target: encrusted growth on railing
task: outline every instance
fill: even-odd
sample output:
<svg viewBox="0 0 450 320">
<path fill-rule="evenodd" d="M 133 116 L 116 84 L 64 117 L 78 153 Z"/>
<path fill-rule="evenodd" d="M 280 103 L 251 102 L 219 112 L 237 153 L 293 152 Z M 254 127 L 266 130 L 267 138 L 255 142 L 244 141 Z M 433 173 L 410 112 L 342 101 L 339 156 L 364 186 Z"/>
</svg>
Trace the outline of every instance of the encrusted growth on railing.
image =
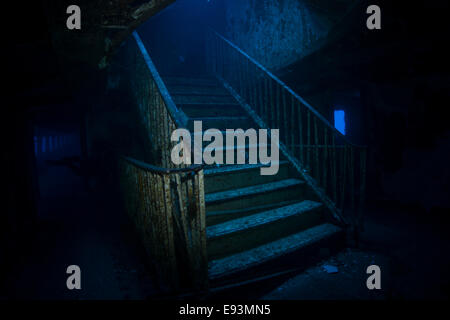
<svg viewBox="0 0 450 320">
<path fill-rule="evenodd" d="M 169 291 L 177 290 L 183 287 L 201 290 L 206 288 L 208 283 L 207 274 L 206 235 L 204 188 L 203 183 L 203 170 L 201 166 L 169 170 L 148 165 L 133 159 L 124 157 L 120 159 L 120 175 L 122 190 L 127 211 L 135 225 L 160 278 L 162 287 Z"/>
<path fill-rule="evenodd" d="M 176 128 L 185 128 L 187 121 L 186 116 L 176 107 L 136 31 L 127 45 L 127 64 L 131 66 L 129 75 L 132 93 L 142 125 L 150 143 L 149 149 L 155 156 L 151 165 L 131 158 L 120 157 L 120 182 L 126 210 L 133 221 L 146 248 L 153 264 L 160 278 L 162 287 L 171 292 L 179 290 L 205 290 L 208 285 L 204 188 L 203 170 L 201 166 L 177 167 L 172 163 L 170 155 L 172 146 L 171 135 Z"/>
<path fill-rule="evenodd" d="M 211 29 L 207 33 L 207 63 L 209 71 L 215 75 L 239 101 L 261 128 L 280 129 L 280 149 L 287 157 L 333 214 L 336 219 L 344 223 L 352 225 L 356 230 L 360 227 L 364 200 L 365 186 L 366 148 L 352 144 L 338 131 L 316 110 L 269 71 L 228 40 Z"/>
<path fill-rule="evenodd" d="M 130 76 L 132 92 L 137 103 L 139 114 L 145 129 L 148 134 L 151 141 L 152 155 L 159 155 L 154 161 L 156 165 L 167 168 L 171 168 L 175 167 L 170 158 L 170 152 L 172 148 L 171 137 L 172 132 L 178 128 L 183 128 L 187 126 L 187 118 L 185 114 L 177 108 L 170 95 L 165 85 L 157 71 L 146 49 L 137 32 L 133 32 L 134 42 L 129 43 L 129 54 L 128 59 L 131 65 Z"/>
</svg>

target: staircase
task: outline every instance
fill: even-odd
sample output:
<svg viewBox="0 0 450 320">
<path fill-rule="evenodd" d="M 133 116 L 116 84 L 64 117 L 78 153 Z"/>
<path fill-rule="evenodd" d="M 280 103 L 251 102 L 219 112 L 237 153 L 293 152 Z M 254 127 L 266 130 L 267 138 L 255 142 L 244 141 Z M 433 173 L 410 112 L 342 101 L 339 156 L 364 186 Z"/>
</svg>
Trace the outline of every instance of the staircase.
<svg viewBox="0 0 450 320">
<path fill-rule="evenodd" d="M 342 247 L 344 238 L 343 230 L 331 222 L 326 209 L 287 159 L 280 154 L 279 171 L 277 175 L 265 176 L 260 174 L 260 165 L 220 165 L 206 166 L 204 171 L 209 277 L 213 287 L 232 282 L 236 282 L 263 277 L 288 270 L 300 269 Z M 205 76 L 201 78 L 166 76 L 163 80 L 178 109 L 185 113 L 189 120 L 188 128 L 193 132 L 193 121 L 203 120 L 203 130 L 215 128 L 220 130 L 258 128 L 246 112 L 227 90 L 214 78 Z"/>
</svg>

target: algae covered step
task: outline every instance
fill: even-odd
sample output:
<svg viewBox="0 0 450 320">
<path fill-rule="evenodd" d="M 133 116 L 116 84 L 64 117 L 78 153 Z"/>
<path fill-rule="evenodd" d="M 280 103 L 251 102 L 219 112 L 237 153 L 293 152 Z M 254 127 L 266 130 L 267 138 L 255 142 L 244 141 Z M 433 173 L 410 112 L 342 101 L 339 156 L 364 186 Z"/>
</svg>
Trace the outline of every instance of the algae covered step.
<svg viewBox="0 0 450 320">
<path fill-rule="evenodd" d="M 341 228 L 332 224 L 326 223 L 305 230 L 255 248 L 220 259 L 210 261 L 209 266 L 209 278 L 213 280 L 239 273 L 269 263 L 269 262 L 303 250 L 310 251 L 310 249 L 321 242 L 331 238 L 336 235 L 342 232 Z M 298 264 L 302 264 L 302 261 L 298 261 Z M 283 267 L 291 267 L 287 265 Z"/>
</svg>

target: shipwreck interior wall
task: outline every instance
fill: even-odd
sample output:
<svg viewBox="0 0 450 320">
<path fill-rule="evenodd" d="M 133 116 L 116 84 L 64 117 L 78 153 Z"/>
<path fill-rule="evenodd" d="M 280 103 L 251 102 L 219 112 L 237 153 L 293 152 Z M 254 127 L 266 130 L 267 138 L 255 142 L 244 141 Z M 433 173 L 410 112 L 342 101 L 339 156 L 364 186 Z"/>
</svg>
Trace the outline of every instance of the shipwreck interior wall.
<svg viewBox="0 0 450 320">
<path fill-rule="evenodd" d="M 339 8 L 332 19 L 323 15 L 323 11 L 331 10 L 329 1 L 318 3 L 311 5 L 311 1 L 303 0 L 284 0 L 280 1 L 258 0 L 231 0 L 226 2 L 226 36 L 251 56 L 271 70 L 278 70 L 298 60 L 316 49 L 320 41 L 324 39 L 335 23 L 346 10 L 350 1 L 339 1 L 339 5 L 330 4 Z"/>
</svg>

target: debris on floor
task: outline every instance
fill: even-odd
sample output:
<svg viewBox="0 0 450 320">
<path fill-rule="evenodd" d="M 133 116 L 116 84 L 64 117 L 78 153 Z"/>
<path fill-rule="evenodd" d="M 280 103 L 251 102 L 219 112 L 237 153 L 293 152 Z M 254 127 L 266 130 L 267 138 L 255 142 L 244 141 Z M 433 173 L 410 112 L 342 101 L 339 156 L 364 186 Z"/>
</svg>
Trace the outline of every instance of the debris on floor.
<svg viewBox="0 0 450 320">
<path fill-rule="evenodd" d="M 327 273 L 332 274 L 338 273 L 339 271 L 337 267 L 330 265 L 323 265 L 323 268 Z"/>
</svg>

